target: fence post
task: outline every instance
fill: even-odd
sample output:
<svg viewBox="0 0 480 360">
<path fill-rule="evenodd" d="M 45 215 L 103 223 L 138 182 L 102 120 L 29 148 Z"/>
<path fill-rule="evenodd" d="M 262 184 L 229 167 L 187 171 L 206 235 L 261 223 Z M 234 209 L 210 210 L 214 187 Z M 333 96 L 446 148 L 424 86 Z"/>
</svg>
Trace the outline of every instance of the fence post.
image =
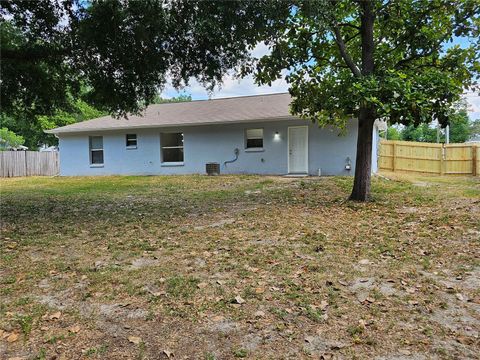
<svg viewBox="0 0 480 360">
<path fill-rule="evenodd" d="M 473 176 L 477 176 L 478 169 L 477 168 L 477 145 L 473 144 L 471 148 L 472 150 L 472 174 Z"/>
<path fill-rule="evenodd" d="M 440 175 L 444 175 L 445 158 L 446 152 L 445 144 L 442 144 L 440 156 Z"/>
<path fill-rule="evenodd" d="M 396 142 L 393 142 L 393 153 L 392 168 L 392 172 L 395 172 L 396 168 Z"/>
</svg>

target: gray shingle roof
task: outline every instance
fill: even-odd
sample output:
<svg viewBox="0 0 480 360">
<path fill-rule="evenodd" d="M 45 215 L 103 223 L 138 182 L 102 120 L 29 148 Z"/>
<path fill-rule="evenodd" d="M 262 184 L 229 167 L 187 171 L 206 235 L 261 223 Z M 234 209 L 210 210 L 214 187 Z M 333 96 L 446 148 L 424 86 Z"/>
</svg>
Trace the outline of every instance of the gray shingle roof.
<svg viewBox="0 0 480 360">
<path fill-rule="evenodd" d="M 141 116 L 132 115 L 127 118 L 118 119 L 108 116 L 77 123 L 46 131 L 47 133 L 62 134 L 122 129 L 147 128 L 216 124 L 223 124 L 243 122 L 296 119 L 288 112 L 291 98 L 288 93 L 238 97 L 177 103 L 170 103 L 151 105 L 144 110 Z"/>
</svg>

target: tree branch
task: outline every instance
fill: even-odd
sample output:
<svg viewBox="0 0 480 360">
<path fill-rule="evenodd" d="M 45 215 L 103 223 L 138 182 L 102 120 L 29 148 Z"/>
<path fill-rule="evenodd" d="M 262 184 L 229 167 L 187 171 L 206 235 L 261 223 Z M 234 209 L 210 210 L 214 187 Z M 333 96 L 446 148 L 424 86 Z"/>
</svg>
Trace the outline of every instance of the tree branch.
<svg viewBox="0 0 480 360">
<path fill-rule="evenodd" d="M 422 58 L 427 57 L 431 55 L 436 51 L 440 50 L 440 48 L 444 41 L 446 41 L 449 36 L 451 36 L 451 33 L 447 32 L 437 41 L 437 43 L 432 46 L 432 48 L 427 51 L 425 51 L 420 54 L 414 54 L 408 57 L 397 62 L 397 63 L 394 68 L 398 68 L 401 67 L 409 62 Z M 466 14 L 461 18 L 457 21 L 455 23 L 453 27 L 454 29 L 459 26 L 462 22 L 468 19 L 472 14 L 469 12 Z"/>
<path fill-rule="evenodd" d="M 342 27 L 350 27 L 355 29 L 360 30 L 360 26 L 357 26 L 351 23 L 341 23 L 337 24 L 337 26 Z"/>
<path fill-rule="evenodd" d="M 67 54 L 67 49 L 61 49 L 41 48 L 43 49 L 36 48 L 24 49 L 26 48 L 18 49 L 9 49 L 1 48 L 0 53 L 0 59 L 5 60 L 12 60 L 26 62 L 33 62 L 41 60 L 52 59 L 57 58 L 63 56 Z"/>
<path fill-rule="evenodd" d="M 335 36 L 335 40 L 339 49 L 341 55 L 343 59 L 352 72 L 356 77 L 360 77 L 361 73 L 359 69 L 352 59 L 350 55 L 347 51 L 345 43 L 342 37 L 339 28 L 335 25 L 331 28 L 333 28 L 333 32 Z"/>
</svg>

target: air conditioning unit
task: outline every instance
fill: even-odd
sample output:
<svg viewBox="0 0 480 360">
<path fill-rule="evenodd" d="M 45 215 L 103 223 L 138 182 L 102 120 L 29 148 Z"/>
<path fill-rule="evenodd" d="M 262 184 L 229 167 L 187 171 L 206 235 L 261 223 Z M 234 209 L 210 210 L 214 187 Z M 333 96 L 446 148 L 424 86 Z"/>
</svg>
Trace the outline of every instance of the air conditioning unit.
<svg viewBox="0 0 480 360">
<path fill-rule="evenodd" d="M 206 164 L 206 171 L 207 175 L 212 176 L 221 174 L 220 173 L 220 164 L 211 162 Z"/>
</svg>

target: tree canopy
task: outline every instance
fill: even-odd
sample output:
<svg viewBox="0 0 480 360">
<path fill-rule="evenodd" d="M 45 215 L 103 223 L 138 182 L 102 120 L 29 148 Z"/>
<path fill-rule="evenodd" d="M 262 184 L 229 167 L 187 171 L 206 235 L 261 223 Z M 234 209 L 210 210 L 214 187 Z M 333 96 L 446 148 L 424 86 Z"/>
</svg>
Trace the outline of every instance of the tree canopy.
<svg viewBox="0 0 480 360">
<path fill-rule="evenodd" d="M 389 127 L 387 131 L 387 139 L 392 140 L 398 140 L 424 142 L 429 142 L 433 143 L 438 142 L 445 143 L 447 129 L 445 128 L 440 129 L 437 123 L 422 123 L 418 125 L 410 124 L 400 129 L 396 127 Z M 468 116 L 466 103 L 461 102 L 454 107 L 449 115 L 449 139 L 450 143 L 462 143 L 467 141 L 475 135 L 474 122 L 471 123 Z"/>
<path fill-rule="evenodd" d="M 24 144 L 24 139 L 22 136 L 18 135 L 11 131 L 7 128 L 3 127 L 4 128 L 0 128 L 0 150 L 5 150 L 11 148 L 16 148 L 19 146 Z"/>
</svg>

